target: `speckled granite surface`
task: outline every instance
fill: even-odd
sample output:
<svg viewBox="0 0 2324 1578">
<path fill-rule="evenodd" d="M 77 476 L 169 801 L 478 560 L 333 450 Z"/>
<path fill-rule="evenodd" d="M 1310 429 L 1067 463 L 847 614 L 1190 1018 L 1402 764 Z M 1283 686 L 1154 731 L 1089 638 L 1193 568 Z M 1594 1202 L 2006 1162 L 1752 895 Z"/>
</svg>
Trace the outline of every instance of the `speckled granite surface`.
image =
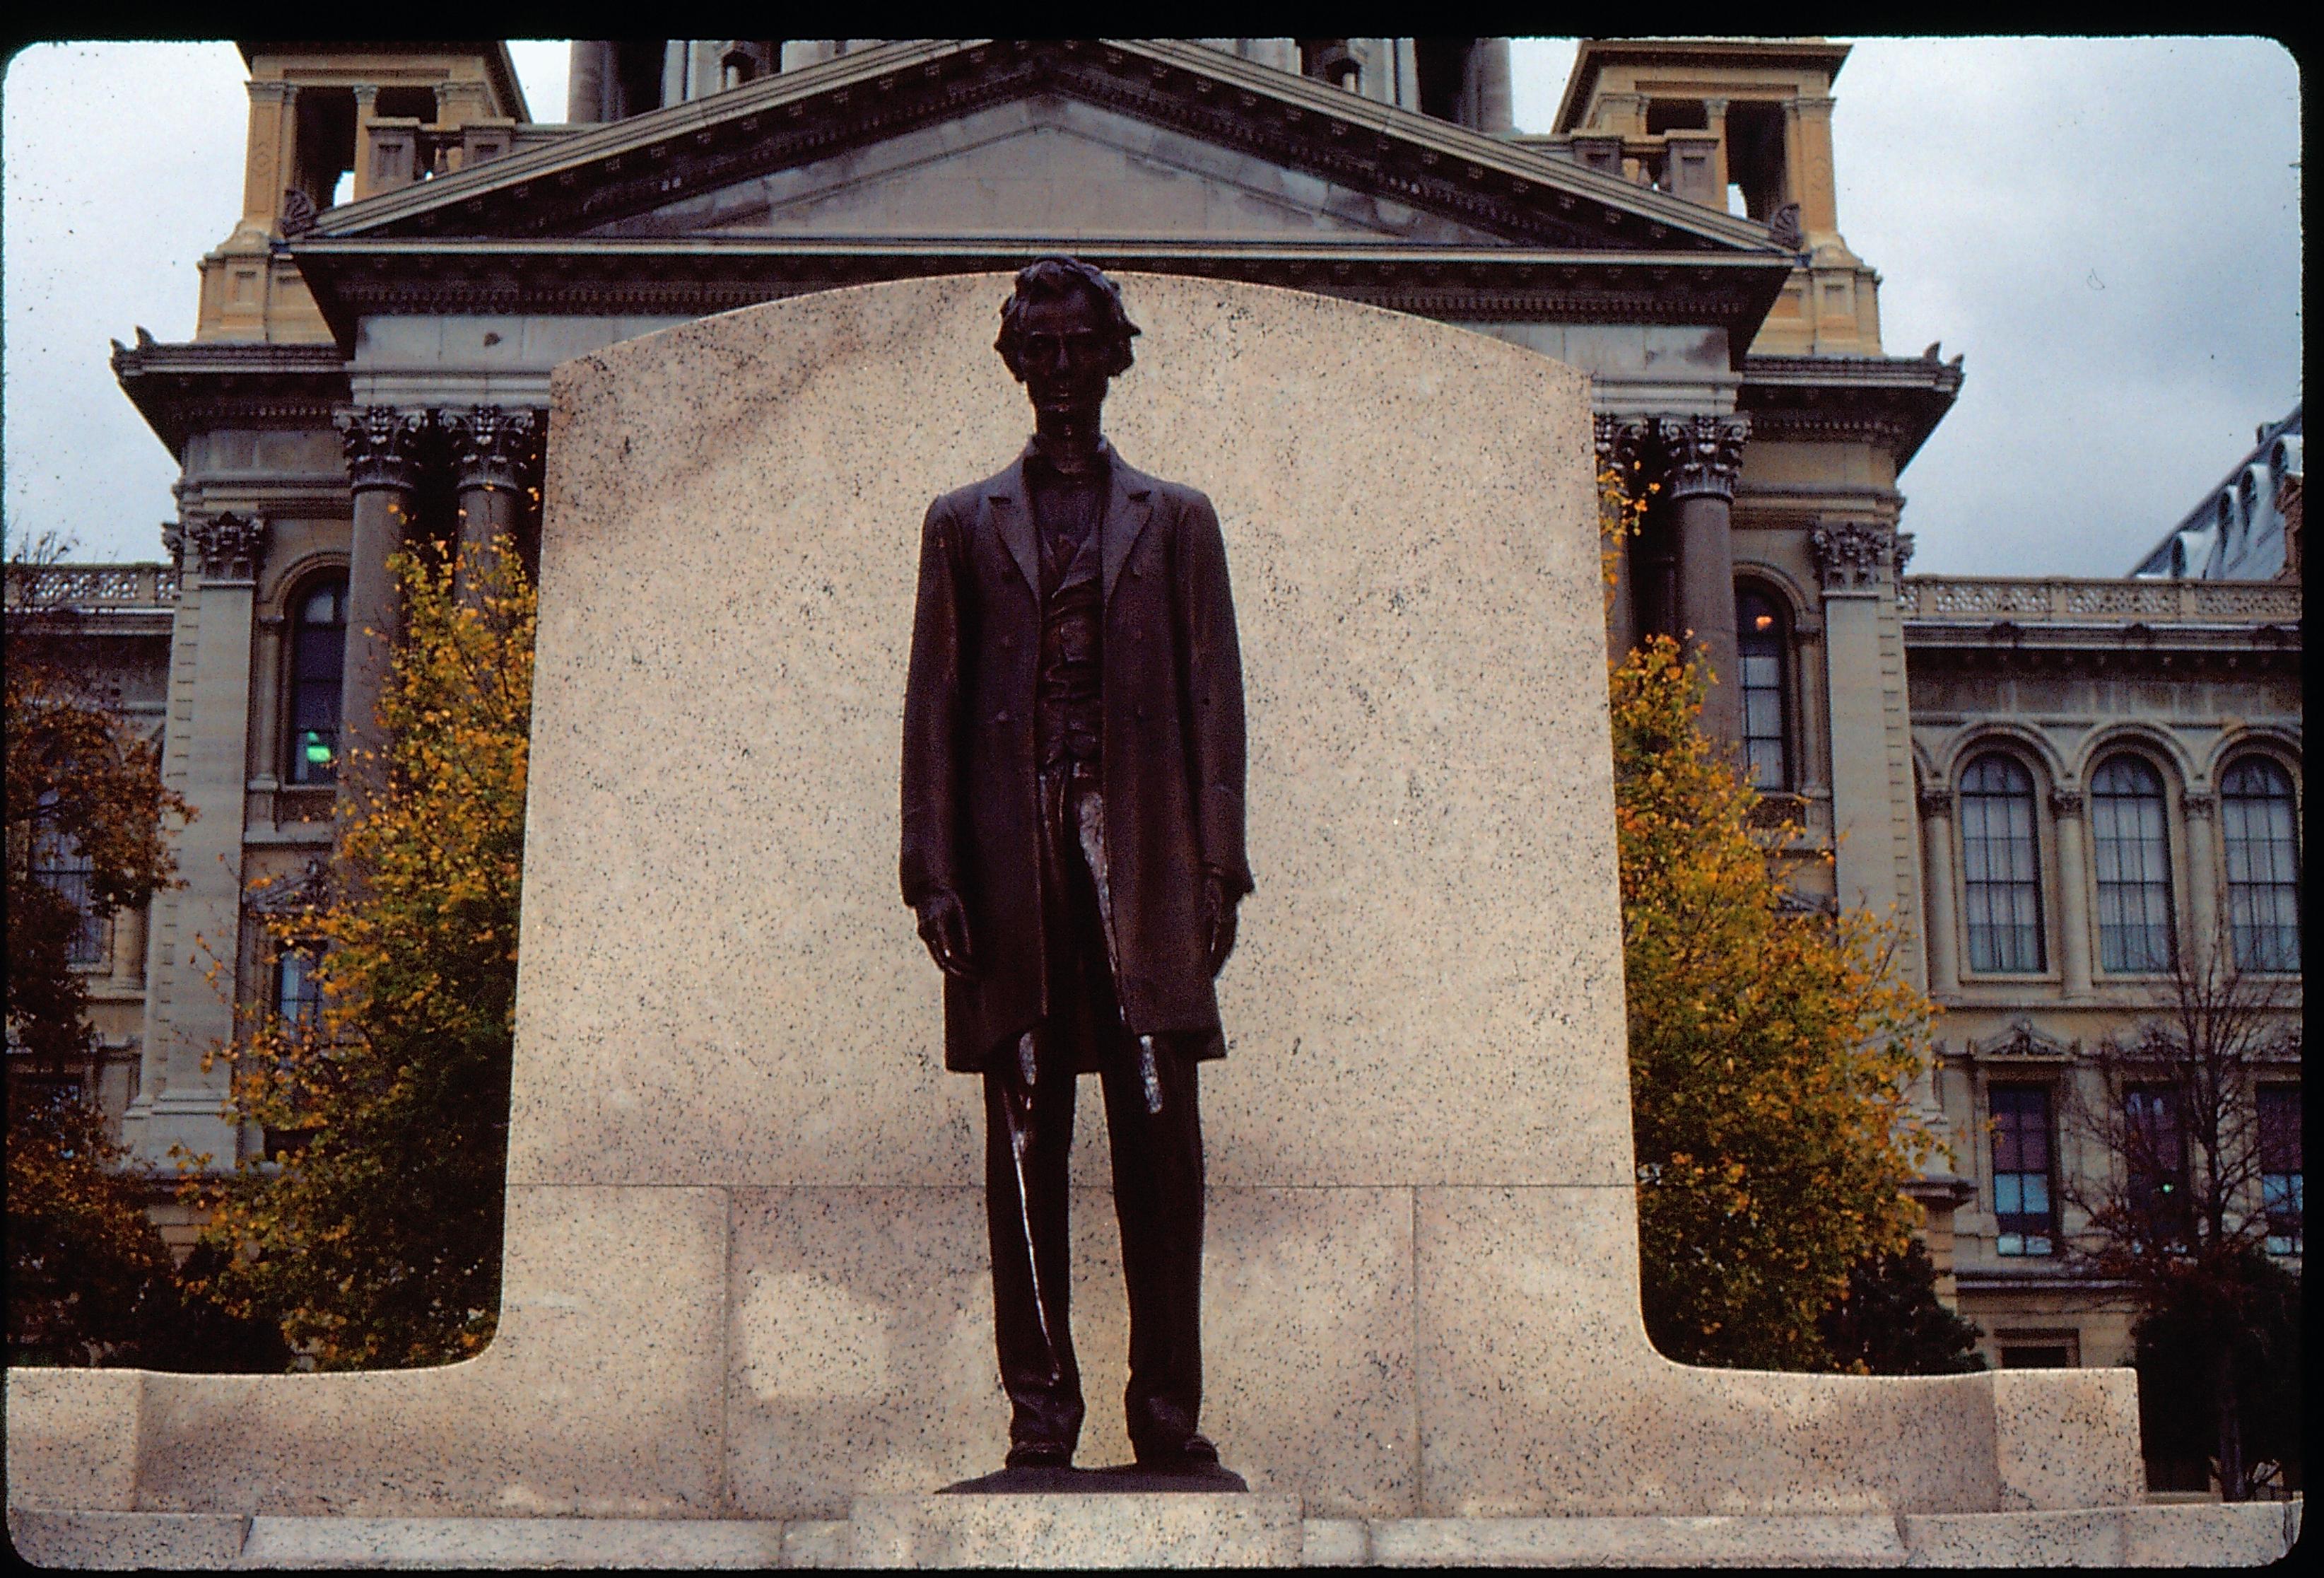
<svg viewBox="0 0 2324 1578">
<path fill-rule="evenodd" d="M 990 474 L 1022 444 L 1026 409 L 990 347 L 1006 279 L 974 275 L 831 291 L 683 326 L 567 363 L 554 382 L 512 1153 L 508 1308 L 500 1337 L 478 1361 L 435 1371 L 325 1377 L 9 1376 L 11 1504 L 217 1513 L 844 1519 L 858 1495 L 915 1495 L 997 1465 L 1006 1422 L 990 1352 L 973 1081 L 940 1072 L 937 982 L 895 891 L 896 761 L 918 528 L 929 496 Z M 2135 1398 L 2126 1371 L 1878 1380 L 1687 1370 L 1654 1356 L 1639 1324 L 1589 410 L 1582 374 L 1481 335 L 1293 291 L 1133 274 L 1123 288 L 1147 333 L 1108 410 L 1115 444 L 1136 466 L 1209 491 L 1226 533 L 1249 683 L 1252 897 L 1221 991 L 1231 1054 L 1203 1073 L 1210 1183 L 1206 1425 L 1254 1489 L 1326 1520 L 1573 1514 L 1926 1514 L 2119 1504 L 2137 1494 Z M 1085 1123 L 1075 1301 L 1091 1411 L 1084 1462 L 1119 1461 L 1122 1317 L 1099 1122 Z"/>
</svg>

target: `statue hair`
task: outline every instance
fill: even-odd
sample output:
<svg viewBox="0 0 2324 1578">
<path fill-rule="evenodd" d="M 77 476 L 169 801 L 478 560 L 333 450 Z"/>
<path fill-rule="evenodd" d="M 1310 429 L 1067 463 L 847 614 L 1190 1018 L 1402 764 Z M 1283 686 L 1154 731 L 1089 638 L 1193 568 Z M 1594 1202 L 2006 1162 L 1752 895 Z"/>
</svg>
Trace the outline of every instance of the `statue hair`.
<svg viewBox="0 0 2324 1578">
<path fill-rule="evenodd" d="M 1084 292 L 1103 309 L 1114 342 L 1114 352 L 1107 370 L 1109 377 L 1119 375 L 1134 365 L 1130 339 L 1142 331 L 1128 316 L 1118 285 L 1099 269 L 1069 256 L 1051 255 L 1037 259 L 1017 273 L 1013 292 L 1001 308 L 1001 328 L 994 346 L 1013 375 L 1022 380 L 1017 356 L 1023 311 L 1033 301 L 1057 299 L 1075 291 Z"/>
</svg>

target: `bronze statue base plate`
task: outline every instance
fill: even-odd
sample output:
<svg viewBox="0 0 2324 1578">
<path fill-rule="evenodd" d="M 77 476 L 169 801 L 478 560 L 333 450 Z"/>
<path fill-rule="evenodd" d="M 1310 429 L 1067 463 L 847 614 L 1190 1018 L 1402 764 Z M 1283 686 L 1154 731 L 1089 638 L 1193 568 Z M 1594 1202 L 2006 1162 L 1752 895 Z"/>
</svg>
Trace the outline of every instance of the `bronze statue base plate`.
<svg viewBox="0 0 2324 1578">
<path fill-rule="evenodd" d="M 1010 1467 L 945 1487 L 941 1494 L 1061 1494 L 1249 1493 L 1248 1483 L 1240 1474 L 1216 1464 L 1206 1463 L 1166 1470 L 1132 1463 L 1095 1469 L 1053 1466 Z"/>
</svg>

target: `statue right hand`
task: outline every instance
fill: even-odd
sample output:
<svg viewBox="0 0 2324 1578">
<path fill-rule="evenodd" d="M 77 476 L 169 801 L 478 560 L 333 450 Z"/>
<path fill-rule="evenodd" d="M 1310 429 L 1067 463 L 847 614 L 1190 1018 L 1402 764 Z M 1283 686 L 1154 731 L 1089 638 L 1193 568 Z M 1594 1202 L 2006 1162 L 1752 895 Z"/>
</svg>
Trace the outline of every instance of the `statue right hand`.
<svg viewBox="0 0 2324 1578">
<path fill-rule="evenodd" d="M 941 890 L 929 895 L 918 908 L 918 932 L 934 961 L 945 974 L 965 980 L 971 975 L 973 964 L 964 909 L 956 895 Z"/>
</svg>

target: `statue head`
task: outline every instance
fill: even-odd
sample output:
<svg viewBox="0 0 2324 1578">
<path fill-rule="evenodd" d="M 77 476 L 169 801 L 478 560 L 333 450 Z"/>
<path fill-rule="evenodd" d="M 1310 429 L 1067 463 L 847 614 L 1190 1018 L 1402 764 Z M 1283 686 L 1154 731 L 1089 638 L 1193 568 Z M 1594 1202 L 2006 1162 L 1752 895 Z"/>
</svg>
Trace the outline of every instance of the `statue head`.
<svg viewBox="0 0 2324 1578">
<path fill-rule="evenodd" d="M 1127 315 L 1118 287 L 1102 271 L 1071 257 L 1049 256 L 1035 260 L 1017 275 L 1014 291 L 1001 309 L 1002 324 L 995 346 L 1011 373 L 1026 387 L 1038 412 L 1093 411 L 1102 400 L 1109 381 L 1133 365 L 1130 338 L 1141 332 Z"/>
</svg>

